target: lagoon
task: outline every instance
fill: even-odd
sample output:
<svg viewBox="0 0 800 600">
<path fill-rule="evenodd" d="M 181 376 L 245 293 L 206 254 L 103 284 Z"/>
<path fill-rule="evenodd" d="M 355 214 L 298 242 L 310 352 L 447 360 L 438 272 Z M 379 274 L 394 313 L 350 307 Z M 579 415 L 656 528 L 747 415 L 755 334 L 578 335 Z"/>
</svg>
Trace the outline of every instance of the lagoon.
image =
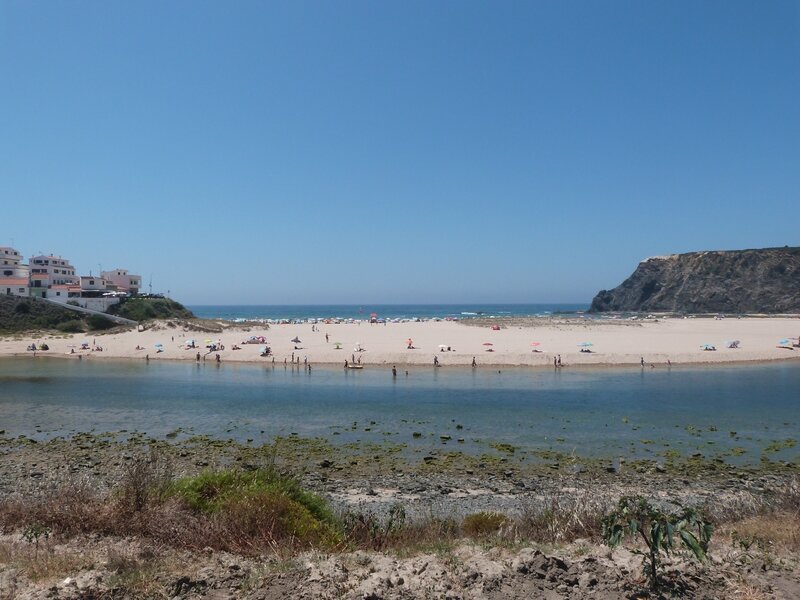
<svg viewBox="0 0 800 600">
<path fill-rule="evenodd" d="M 376 367 L 353 373 L 336 368 L 305 369 L 268 365 L 165 362 L 70 360 L 25 357 L 0 359 L 0 426 L 6 438 L 24 435 L 39 441 L 84 432 L 141 432 L 156 438 L 183 439 L 197 434 L 252 443 L 270 442 L 277 436 L 319 437 L 338 444 L 393 444 L 409 450 L 456 450 L 477 454 L 488 452 L 496 443 L 509 444 L 521 454 L 552 452 L 599 458 L 658 458 L 669 454 L 685 456 L 698 453 L 737 464 L 756 464 L 762 459 L 797 461 L 799 450 L 794 444 L 800 430 L 800 365 L 788 363 L 726 367 L 641 368 L 536 370 L 524 369 L 415 368 L 393 379 L 390 370 Z"/>
</svg>

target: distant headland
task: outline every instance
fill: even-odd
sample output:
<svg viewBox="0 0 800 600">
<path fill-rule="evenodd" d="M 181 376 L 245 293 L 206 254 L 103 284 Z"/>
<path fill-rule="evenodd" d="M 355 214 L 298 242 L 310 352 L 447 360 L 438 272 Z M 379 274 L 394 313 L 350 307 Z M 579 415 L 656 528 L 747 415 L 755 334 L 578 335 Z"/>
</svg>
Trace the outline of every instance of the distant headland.
<svg viewBox="0 0 800 600">
<path fill-rule="evenodd" d="M 590 312 L 622 312 L 772 314 L 800 313 L 800 247 L 788 247 L 723 251 L 704 251 L 648 258 L 640 262 L 633 274 L 614 289 L 600 291 L 592 301 Z"/>
</svg>

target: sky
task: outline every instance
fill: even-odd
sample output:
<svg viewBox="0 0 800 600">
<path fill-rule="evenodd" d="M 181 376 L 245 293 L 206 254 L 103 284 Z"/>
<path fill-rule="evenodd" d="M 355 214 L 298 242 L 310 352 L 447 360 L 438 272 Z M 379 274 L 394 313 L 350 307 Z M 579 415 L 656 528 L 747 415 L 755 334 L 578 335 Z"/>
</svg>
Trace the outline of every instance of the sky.
<svg viewBox="0 0 800 600">
<path fill-rule="evenodd" d="M 717 1 L 364 1 L 210 2 L 199 0 L 116 2 L 0 1 L 0 245 L 13 245 L 26 256 L 51 252 L 69 259 L 82 275 L 122 266 L 185 304 L 304 304 L 554 302 L 589 303 L 598 290 L 616 287 L 646 257 L 680 252 L 800 245 L 800 4 L 794 0 L 761 2 Z"/>
</svg>

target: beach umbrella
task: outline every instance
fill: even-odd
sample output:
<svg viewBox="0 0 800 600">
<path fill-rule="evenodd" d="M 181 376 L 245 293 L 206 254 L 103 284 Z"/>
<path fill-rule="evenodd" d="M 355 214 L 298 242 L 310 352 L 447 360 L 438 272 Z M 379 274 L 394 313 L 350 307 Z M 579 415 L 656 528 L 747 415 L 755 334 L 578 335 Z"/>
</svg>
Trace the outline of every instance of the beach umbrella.
<svg viewBox="0 0 800 600">
<path fill-rule="evenodd" d="M 576 345 L 583 347 L 588 347 L 593 346 L 593 343 L 591 342 L 582 342 Z"/>
<path fill-rule="evenodd" d="M 790 340 L 786 338 L 784 338 L 780 340 L 777 342 L 780 344 L 786 344 L 790 343 Z"/>
<path fill-rule="evenodd" d="M 493 343 L 489 342 L 484 342 L 483 345 L 486 346 L 493 346 Z"/>
<path fill-rule="evenodd" d="M 212 340 L 211 339 L 207 339 L 203 341 L 205 342 L 204 343 L 208 344 L 212 343 Z"/>
<path fill-rule="evenodd" d="M 539 342 L 533 342 L 529 345 L 536 347 L 534 346 L 538 346 L 542 344 Z"/>
<path fill-rule="evenodd" d="M 163 344 L 159 343 L 156 343 L 155 346 L 157 348 L 163 348 Z"/>
<path fill-rule="evenodd" d="M 296 344 L 301 343 L 301 340 L 296 336 L 295 338 L 290 341 L 294 343 Z"/>
</svg>

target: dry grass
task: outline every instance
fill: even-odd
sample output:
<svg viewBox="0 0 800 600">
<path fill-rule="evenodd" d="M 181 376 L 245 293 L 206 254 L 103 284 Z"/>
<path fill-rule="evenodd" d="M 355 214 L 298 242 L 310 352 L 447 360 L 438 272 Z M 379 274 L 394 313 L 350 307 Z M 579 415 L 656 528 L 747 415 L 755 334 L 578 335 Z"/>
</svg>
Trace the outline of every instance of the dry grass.
<svg viewBox="0 0 800 600">
<path fill-rule="evenodd" d="M 78 481 L 42 490 L 38 497 L 20 494 L 0 503 L 0 528 L 13 531 L 43 528 L 57 535 L 97 534 L 119 536 L 138 536 L 176 548 L 199 549 L 206 547 L 249 555 L 255 554 L 288 552 L 315 547 L 332 549 L 341 541 L 332 515 L 322 500 L 299 487 L 294 481 L 273 471 L 204 473 L 194 478 L 174 480 L 170 464 L 157 452 L 150 452 L 130 462 L 119 485 L 109 494 L 104 495 Z"/>
<path fill-rule="evenodd" d="M 561 543 L 570 542 L 580 538 L 596 539 L 600 537 L 602 528 L 601 523 L 603 517 L 613 505 L 613 498 L 586 492 L 574 492 L 557 491 L 534 497 L 527 497 L 522 503 L 520 516 L 518 520 L 518 535 L 526 539 L 547 543 Z"/>
<path fill-rule="evenodd" d="M 56 549 L 46 544 L 37 551 L 28 542 L 14 542 L 0 542 L 0 564 L 5 568 L 12 568 L 18 570 L 33 582 L 56 580 L 87 567 L 92 564 L 91 557 L 86 555 L 82 552 L 61 548 Z"/>
<path fill-rule="evenodd" d="M 729 534 L 734 541 L 746 550 L 751 546 L 764 550 L 775 548 L 796 552 L 800 551 L 800 514 L 794 513 L 777 512 L 769 514 L 753 516 L 727 525 L 719 532 Z"/>
<path fill-rule="evenodd" d="M 774 596 L 762 589 L 762 587 L 742 580 L 741 576 L 730 576 L 724 578 L 724 594 L 722 597 L 734 600 L 771 600 Z"/>
</svg>

